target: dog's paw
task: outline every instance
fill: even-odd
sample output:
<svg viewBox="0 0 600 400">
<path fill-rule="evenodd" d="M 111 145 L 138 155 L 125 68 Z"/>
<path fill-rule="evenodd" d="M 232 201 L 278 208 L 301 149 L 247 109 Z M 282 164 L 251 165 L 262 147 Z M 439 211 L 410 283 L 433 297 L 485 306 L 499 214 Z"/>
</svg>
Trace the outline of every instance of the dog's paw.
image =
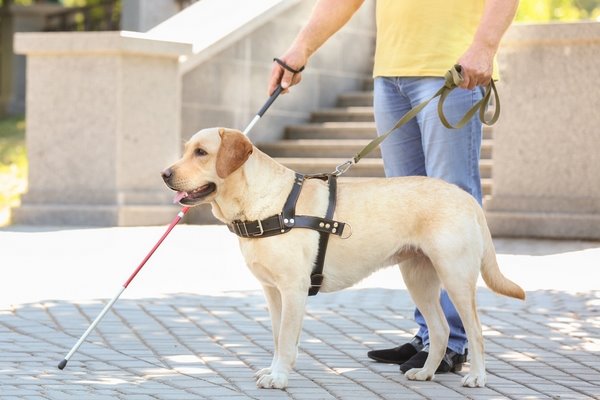
<svg viewBox="0 0 600 400">
<path fill-rule="evenodd" d="M 267 367 L 269 368 L 263 368 L 258 371 L 254 374 L 255 379 L 257 380 L 261 378 L 262 376 L 267 375 L 271 373 L 271 367 Z"/>
<path fill-rule="evenodd" d="M 288 382 L 288 374 L 280 372 L 271 372 L 267 374 L 264 374 L 257 379 L 257 387 L 261 388 L 265 388 L 286 389 Z"/>
<path fill-rule="evenodd" d="M 426 368 L 415 368 L 408 370 L 405 374 L 408 380 L 427 381 L 433 379 L 434 375 L 434 372 L 431 372 L 424 369 Z"/>
<path fill-rule="evenodd" d="M 474 373 L 470 373 L 462 378 L 462 386 L 475 388 L 473 387 L 485 387 L 486 381 L 486 374 L 484 373 L 476 374 Z"/>
</svg>

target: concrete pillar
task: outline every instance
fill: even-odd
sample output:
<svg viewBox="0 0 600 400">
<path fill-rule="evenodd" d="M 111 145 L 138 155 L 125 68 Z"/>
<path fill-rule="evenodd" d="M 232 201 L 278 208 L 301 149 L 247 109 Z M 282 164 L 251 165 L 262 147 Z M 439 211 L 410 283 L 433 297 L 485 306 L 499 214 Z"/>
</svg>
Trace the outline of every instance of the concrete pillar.
<svg viewBox="0 0 600 400">
<path fill-rule="evenodd" d="M 600 239 L 600 91 L 596 88 L 600 78 L 600 23 L 576 23 L 570 24 L 522 25 L 512 27 L 505 37 L 499 56 L 502 79 L 499 86 L 503 113 L 494 131 L 493 168 L 493 195 L 486 208 L 488 222 L 493 234 L 501 236 L 516 236 Z"/>
<path fill-rule="evenodd" d="M 126 32 L 84 33 L 29 33 L 16 35 L 15 52 L 27 55 L 27 127 L 26 136 L 30 168 L 28 193 L 24 196 L 21 207 L 14 210 L 15 223 L 46 225 L 83 225 L 110 226 L 162 224 L 171 220 L 177 208 L 170 205 L 172 193 L 166 189 L 159 172 L 179 157 L 182 142 L 180 138 L 180 108 L 181 88 L 178 67 L 178 57 L 191 51 L 190 45 L 142 39 Z"/>
<path fill-rule="evenodd" d="M 145 32 L 149 30 L 172 16 L 180 11 L 176 0 L 122 0 L 121 28 L 128 31 Z"/>
</svg>

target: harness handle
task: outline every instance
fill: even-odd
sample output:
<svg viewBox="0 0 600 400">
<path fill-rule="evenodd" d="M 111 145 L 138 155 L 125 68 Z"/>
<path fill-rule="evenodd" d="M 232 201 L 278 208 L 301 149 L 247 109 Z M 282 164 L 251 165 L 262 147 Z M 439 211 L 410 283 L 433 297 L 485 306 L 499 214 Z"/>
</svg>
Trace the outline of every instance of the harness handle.
<svg viewBox="0 0 600 400">
<path fill-rule="evenodd" d="M 396 130 L 404 125 L 413 118 L 434 99 L 439 96 L 438 109 L 438 113 L 440 120 L 445 127 L 449 129 L 458 129 L 462 127 L 479 111 L 479 117 L 483 124 L 488 125 L 492 125 L 498 120 L 500 113 L 500 102 L 498 93 L 493 80 L 491 80 L 485 91 L 483 98 L 470 108 L 455 126 L 449 123 L 444 113 L 443 108 L 444 103 L 449 93 L 461 84 L 464 80 L 461 73 L 463 68 L 456 63 L 445 75 L 445 80 L 444 84 L 433 96 L 414 107 L 399 119 L 394 126 L 385 133 L 377 137 L 368 144 L 351 159 L 337 166 L 335 170 L 332 174 L 338 176 L 342 175 L 353 165 L 357 163 L 365 156 L 376 148 L 391 134 Z M 495 110 L 493 116 L 488 120 L 485 119 L 485 115 L 486 107 L 490 100 L 493 92 L 495 103 Z"/>
</svg>

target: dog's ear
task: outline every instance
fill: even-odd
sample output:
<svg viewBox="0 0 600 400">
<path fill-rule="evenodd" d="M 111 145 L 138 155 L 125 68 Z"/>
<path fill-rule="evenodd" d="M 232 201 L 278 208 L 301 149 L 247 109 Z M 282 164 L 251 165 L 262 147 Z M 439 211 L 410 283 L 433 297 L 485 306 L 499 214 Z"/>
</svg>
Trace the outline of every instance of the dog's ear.
<svg viewBox="0 0 600 400">
<path fill-rule="evenodd" d="M 221 178 L 225 178 L 243 165 L 253 151 L 253 147 L 251 143 L 244 134 L 239 131 L 219 128 L 219 134 L 221 138 L 221 144 L 217 154 L 216 167 L 217 174 Z"/>
</svg>

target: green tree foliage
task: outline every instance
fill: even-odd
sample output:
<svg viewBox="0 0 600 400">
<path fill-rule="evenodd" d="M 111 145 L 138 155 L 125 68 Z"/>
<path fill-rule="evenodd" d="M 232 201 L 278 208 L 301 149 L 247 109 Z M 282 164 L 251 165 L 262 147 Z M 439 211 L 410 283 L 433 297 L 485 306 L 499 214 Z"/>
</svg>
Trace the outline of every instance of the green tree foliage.
<svg viewBox="0 0 600 400">
<path fill-rule="evenodd" d="M 79 7 L 89 5 L 95 5 L 100 3 L 104 0 L 0 0 L 0 5 L 6 4 L 27 5 L 31 5 L 37 3 L 56 3 L 61 4 L 67 7 Z"/>
<path fill-rule="evenodd" d="M 520 0 L 520 3 L 516 18 L 516 22 L 526 22 L 535 23 L 539 22 L 562 21 L 595 20 L 600 21 L 600 0 Z"/>
</svg>

